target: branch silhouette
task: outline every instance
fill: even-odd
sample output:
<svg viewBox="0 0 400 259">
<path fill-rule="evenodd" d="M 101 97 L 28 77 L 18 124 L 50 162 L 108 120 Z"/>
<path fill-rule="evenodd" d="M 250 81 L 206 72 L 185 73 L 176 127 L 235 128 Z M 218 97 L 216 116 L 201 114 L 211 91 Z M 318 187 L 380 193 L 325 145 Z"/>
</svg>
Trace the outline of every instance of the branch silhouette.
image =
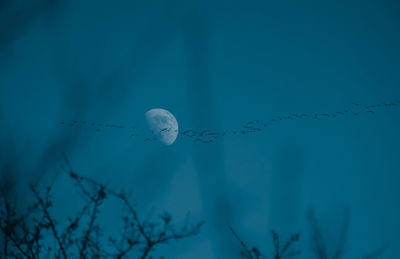
<svg viewBox="0 0 400 259">
<path fill-rule="evenodd" d="M 300 250 L 293 249 L 293 248 L 300 238 L 300 233 L 292 234 L 283 244 L 279 238 L 279 234 L 273 230 L 271 233 L 274 246 L 274 250 L 273 259 L 280 259 L 297 256 L 301 254 Z M 230 230 L 234 236 L 239 242 L 242 248 L 240 252 L 242 257 L 248 259 L 267 259 L 268 257 L 261 253 L 259 249 L 255 247 L 251 248 L 239 237 L 232 227 L 228 226 Z"/>
<path fill-rule="evenodd" d="M 119 192 L 112 190 L 105 185 L 94 180 L 77 174 L 73 169 L 66 158 L 66 165 L 63 169 L 68 174 L 84 201 L 82 208 L 72 217 L 68 217 L 67 222 L 60 224 L 59 220 L 52 215 L 51 210 L 53 206 L 52 198 L 53 184 L 45 188 L 41 188 L 37 185 L 31 185 L 30 190 L 33 195 L 33 202 L 25 208 L 24 213 L 17 213 L 16 203 L 6 199 L 0 203 L 0 231 L 3 235 L 0 253 L 0 258 L 26 258 L 30 259 L 49 258 L 65 259 L 74 258 L 114 258 L 118 259 L 127 258 L 138 258 L 142 259 L 153 258 L 152 254 L 159 245 L 167 244 L 171 241 L 196 236 L 200 231 L 204 221 L 189 223 L 189 217 L 181 226 L 173 223 L 172 216 L 166 212 L 159 215 L 158 220 L 141 220 L 135 206 L 130 201 L 127 194 L 123 191 Z M 101 213 L 100 209 L 106 199 L 114 199 L 122 204 L 126 212 L 121 215 L 122 225 L 121 235 L 117 238 L 108 235 L 103 231 L 103 227 L 98 219 Z"/>
</svg>

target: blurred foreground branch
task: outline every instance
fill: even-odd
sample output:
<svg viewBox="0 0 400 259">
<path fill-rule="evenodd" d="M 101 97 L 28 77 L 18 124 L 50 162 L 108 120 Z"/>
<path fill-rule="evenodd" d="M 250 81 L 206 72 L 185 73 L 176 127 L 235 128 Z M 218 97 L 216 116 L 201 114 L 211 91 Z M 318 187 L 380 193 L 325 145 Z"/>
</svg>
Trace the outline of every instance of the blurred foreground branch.
<svg viewBox="0 0 400 259">
<path fill-rule="evenodd" d="M 339 235 L 339 239 L 336 246 L 332 252 L 328 252 L 328 248 L 321 230 L 316 217 L 315 216 L 314 210 L 310 209 L 307 213 L 307 218 L 309 222 L 310 227 L 312 248 L 315 256 L 318 259 L 340 259 L 344 258 L 346 247 L 348 230 L 350 219 L 349 211 L 347 209 L 345 212 L 344 217 Z M 381 256 L 385 251 L 388 245 L 384 245 L 379 248 L 360 258 L 363 259 L 375 259 Z"/>
</svg>

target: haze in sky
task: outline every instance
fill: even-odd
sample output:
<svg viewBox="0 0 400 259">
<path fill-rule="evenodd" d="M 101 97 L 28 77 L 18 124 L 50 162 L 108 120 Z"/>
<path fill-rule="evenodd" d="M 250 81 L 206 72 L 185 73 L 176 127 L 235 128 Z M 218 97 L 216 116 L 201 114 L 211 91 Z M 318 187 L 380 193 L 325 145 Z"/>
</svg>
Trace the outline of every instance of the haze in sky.
<svg viewBox="0 0 400 259">
<path fill-rule="evenodd" d="M 244 240 L 269 254 L 273 247 L 269 232 L 274 229 L 285 237 L 300 231 L 300 259 L 313 257 L 306 211 L 313 207 L 331 250 L 335 248 L 344 216 L 348 209 L 350 217 L 345 258 L 358 258 L 386 244 L 388 248 L 380 258 L 399 258 L 400 178 L 399 137 L 400 95 L 400 5 L 398 1 L 291 1 L 218 1 L 146 0 L 95 1 L 85 0 L 20 0 L 0 2 L 0 188 L 16 190 L 22 200 L 31 197 L 26 187 L 29 183 L 57 180 L 54 186 L 54 215 L 62 216 L 75 208 L 77 198 L 65 176 L 59 173 L 65 153 L 76 171 L 83 175 L 129 191 L 143 217 L 166 210 L 179 222 L 190 212 L 191 219 L 207 221 L 199 235 L 160 247 L 156 253 L 167 258 L 240 258 L 240 245 L 227 227 L 231 225 Z M 161 108 L 173 113 L 179 125 L 176 141 L 167 146 L 153 136 L 147 124 L 145 113 L 154 108 Z M 101 220 L 112 229 L 115 205 L 109 204 Z"/>
</svg>

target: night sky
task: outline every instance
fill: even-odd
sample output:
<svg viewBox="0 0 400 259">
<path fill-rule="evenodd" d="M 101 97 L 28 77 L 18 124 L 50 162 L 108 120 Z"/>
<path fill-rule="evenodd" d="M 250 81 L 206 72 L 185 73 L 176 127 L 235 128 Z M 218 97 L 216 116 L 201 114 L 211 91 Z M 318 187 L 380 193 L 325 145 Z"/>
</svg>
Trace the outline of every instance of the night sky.
<svg viewBox="0 0 400 259">
<path fill-rule="evenodd" d="M 67 177 L 60 172 L 65 153 L 76 172 L 130 192 L 143 216 L 168 210 L 179 222 L 189 211 L 192 219 L 208 222 L 198 236 L 162 247 L 156 252 L 170 258 L 239 258 L 239 245 L 226 226 L 232 226 L 248 242 L 268 253 L 272 248 L 269 232 L 274 228 L 285 237 L 295 232 L 301 232 L 301 258 L 312 258 L 306 211 L 313 207 L 329 243 L 334 249 L 344 213 L 348 209 L 351 215 L 345 258 L 358 258 L 388 243 L 388 248 L 381 258 L 400 258 L 400 158 L 400 2 L 387 0 L 283 1 L 256 0 L 248 1 L 119 0 L 113 1 L 91 0 L 0 0 L 0 170 L 2 181 L 12 181 L 21 199 L 29 199 L 28 183 L 53 181 L 56 177 L 54 214 L 62 217 L 75 208 L 77 198 Z M 175 115 L 179 125 L 178 139 L 171 146 L 145 139 L 151 137 L 144 114 L 152 108 L 163 108 Z M 219 134 L 207 143 L 182 133 L 189 130 L 198 134 L 205 130 Z M 112 231 L 115 218 L 114 204 L 107 204 L 102 220 Z M 261 125 L 262 130 L 244 132 L 249 122 Z"/>
</svg>

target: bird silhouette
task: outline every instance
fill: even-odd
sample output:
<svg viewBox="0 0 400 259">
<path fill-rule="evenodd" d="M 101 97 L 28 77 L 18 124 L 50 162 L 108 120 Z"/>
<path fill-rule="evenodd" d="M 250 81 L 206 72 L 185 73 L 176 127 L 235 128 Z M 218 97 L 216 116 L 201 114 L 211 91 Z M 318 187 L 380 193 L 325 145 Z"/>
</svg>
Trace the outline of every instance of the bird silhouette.
<svg viewBox="0 0 400 259">
<path fill-rule="evenodd" d="M 270 118 L 268 123 L 272 121 L 276 125 L 283 121 L 305 119 L 310 118 L 314 120 L 319 120 L 325 118 L 334 118 L 348 114 L 350 116 L 357 116 L 363 113 L 374 114 L 378 108 L 381 112 L 385 108 L 400 107 L 400 98 L 394 101 L 365 105 L 355 102 L 350 103 L 353 106 L 345 110 L 341 110 L 329 113 L 325 112 L 319 113 L 293 113 L 289 115 L 277 116 Z M 201 130 L 187 129 L 178 134 L 180 134 L 191 139 L 196 142 L 210 143 L 221 137 L 229 135 L 235 135 L 239 134 L 244 135 L 263 131 L 267 128 L 268 124 L 258 119 L 246 121 L 240 130 L 236 129 L 216 130 L 205 129 Z M 69 121 L 59 121 L 59 125 L 72 128 L 73 127 L 84 128 L 85 126 L 89 126 L 97 132 L 100 132 L 102 128 L 107 128 L 108 130 L 115 129 L 128 129 L 132 131 L 136 129 L 136 126 L 128 126 L 120 124 L 114 124 L 83 120 L 76 120 L 74 119 Z M 160 129 L 158 133 L 165 132 L 178 132 L 178 129 L 174 129 L 168 127 Z M 135 132 L 130 132 L 129 136 L 133 138 L 139 136 L 139 134 Z M 157 137 L 153 138 L 143 138 L 144 142 L 157 140 Z M 150 132 L 154 134 L 154 130 Z"/>
</svg>

